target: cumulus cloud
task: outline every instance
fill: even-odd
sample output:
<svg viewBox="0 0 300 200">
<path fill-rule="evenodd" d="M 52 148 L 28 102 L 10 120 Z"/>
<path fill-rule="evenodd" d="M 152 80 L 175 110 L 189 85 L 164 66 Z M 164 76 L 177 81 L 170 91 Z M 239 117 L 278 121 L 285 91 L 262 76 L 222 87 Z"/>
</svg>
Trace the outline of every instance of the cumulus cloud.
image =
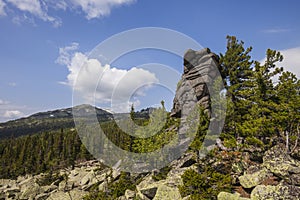
<svg viewBox="0 0 300 200">
<path fill-rule="evenodd" d="M 300 58 L 299 60 L 300 54 L 300 47 L 295 47 L 297 48 L 293 48 L 280 51 L 282 54 L 284 58 L 282 65 L 285 69 L 285 70 L 290 71 L 297 75 L 297 76 L 300 80 Z"/>
<path fill-rule="evenodd" d="M 4 122 L 10 120 L 16 119 L 22 117 L 24 117 L 26 114 L 27 113 L 31 112 L 31 114 L 34 110 L 34 112 L 38 111 L 36 109 L 28 108 L 29 107 L 22 105 L 24 106 L 17 105 L 4 99 L 0 99 L 0 122 Z"/>
<path fill-rule="evenodd" d="M 129 4 L 134 2 L 136 0 L 71 0 L 74 5 L 79 7 L 83 10 L 82 11 L 86 13 L 86 18 L 89 19 L 97 18 L 109 15 L 111 11 L 112 8 L 120 6 L 124 4 Z"/>
<path fill-rule="evenodd" d="M 24 113 L 20 112 L 22 111 L 16 110 L 9 110 L 5 112 L 3 116 L 4 118 L 8 118 L 11 119 L 14 118 L 12 119 L 17 118 L 24 116 Z"/>
<path fill-rule="evenodd" d="M 56 27 L 60 26 L 61 24 L 62 23 L 60 19 L 53 17 L 48 15 L 47 10 L 48 12 L 48 7 L 46 3 L 44 1 L 34 0 L 5 0 L 9 3 L 16 8 L 26 13 L 27 12 L 43 20 L 44 21 L 50 22 Z M 15 18 L 13 19 L 17 19 L 19 18 Z"/>
<path fill-rule="evenodd" d="M 6 5 L 4 1 L 2 0 L 0 0 L 0 16 L 6 16 L 5 7 Z"/>
<path fill-rule="evenodd" d="M 87 102 L 84 103 L 93 103 L 95 99 L 96 103 L 110 103 L 113 101 L 115 105 L 112 111 L 121 112 L 121 111 L 117 109 L 123 108 L 122 112 L 128 111 L 128 107 L 133 103 L 137 105 L 138 101 L 131 102 L 129 98 L 136 96 L 141 96 L 145 95 L 145 92 L 152 84 L 160 82 L 159 81 L 154 74 L 146 70 L 134 67 L 128 70 L 122 69 L 118 69 L 107 64 L 102 64 L 96 59 L 91 59 L 86 56 L 86 54 L 79 52 L 72 52 L 78 48 L 78 43 L 60 49 L 60 54 L 56 62 L 67 66 L 69 73 L 65 82 L 62 83 L 73 88 L 77 94 L 80 94 Z"/>
<path fill-rule="evenodd" d="M 279 68 L 280 67 L 282 67 L 285 69 L 283 70 L 289 71 L 293 73 L 297 76 L 298 79 L 300 79 L 300 58 L 299 60 L 300 54 L 300 47 L 296 47 L 294 48 L 279 50 L 279 51 L 283 56 L 284 57 L 283 61 L 277 64 Z M 264 63 L 266 59 L 265 57 L 264 59 L 259 62 Z"/>
</svg>

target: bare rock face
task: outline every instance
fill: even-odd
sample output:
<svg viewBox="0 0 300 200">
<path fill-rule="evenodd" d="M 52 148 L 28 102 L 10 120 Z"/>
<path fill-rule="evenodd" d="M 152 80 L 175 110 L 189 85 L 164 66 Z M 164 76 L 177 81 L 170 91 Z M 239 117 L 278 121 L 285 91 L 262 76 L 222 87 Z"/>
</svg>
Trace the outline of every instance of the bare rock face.
<svg viewBox="0 0 300 200">
<path fill-rule="evenodd" d="M 219 68 L 218 60 L 218 56 L 210 51 L 207 47 L 204 49 L 199 51 L 195 51 L 190 49 L 185 53 L 184 58 L 184 72 L 181 79 L 178 84 L 176 93 L 175 97 L 173 101 L 173 107 L 171 112 L 171 116 L 176 117 L 180 117 L 186 115 L 183 112 L 183 107 L 188 104 L 192 99 L 196 99 L 197 103 L 203 106 L 206 111 L 210 114 L 210 97 L 209 90 L 207 84 L 211 83 L 217 76 L 217 72 L 214 70 Z"/>
</svg>

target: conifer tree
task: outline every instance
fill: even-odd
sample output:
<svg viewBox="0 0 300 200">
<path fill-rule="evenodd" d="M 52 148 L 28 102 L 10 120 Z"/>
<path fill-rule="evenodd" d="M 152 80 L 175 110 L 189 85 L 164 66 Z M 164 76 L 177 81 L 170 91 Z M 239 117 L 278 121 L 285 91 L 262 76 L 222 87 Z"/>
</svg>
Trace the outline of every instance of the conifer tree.
<svg viewBox="0 0 300 200">
<path fill-rule="evenodd" d="M 242 125 L 241 131 L 243 131 L 245 135 L 250 135 L 263 140 L 267 137 L 272 136 L 275 132 L 275 126 L 276 128 L 275 120 L 272 116 L 272 113 L 275 111 L 278 100 L 273 82 L 275 76 L 282 72 L 282 68 L 276 66 L 277 62 L 281 62 L 283 58 L 279 51 L 272 50 L 268 49 L 266 52 L 266 62 L 262 65 L 256 60 L 255 65 L 253 76 L 253 83 L 254 87 L 251 93 L 250 99 L 251 101 L 251 106 L 248 110 L 247 119 Z"/>
<path fill-rule="evenodd" d="M 226 121 L 225 132 L 232 135 L 236 138 L 239 136 L 239 124 L 244 120 L 243 117 L 247 112 L 250 103 L 249 99 L 251 88 L 253 87 L 252 82 L 253 71 L 252 68 L 253 61 L 251 59 L 250 53 L 253 47 L 244 48 L 244 41 L 238 41 L 235 36 L 227 36 L 227 50 L 225 54 L 220 54 L 220 58 L 221 74 L 224 80 L 225 85 L 228 98 L 228 111 L 231 115 L 227 115 Z"/>
<path fill-rule="evenodd" d="M 292 152 L 297 146 L 299 136 L 300 112 L 300 82 L 294 74 L 290 72 L 283 72 L 279 78 L 279 82 L 276 86 L 276 90 L 278 99 L 278 103 L 276 109 L 272 116 L 276 121 L 277 126 L 276 127 L 281 135 L 286 137 L 286 150 Z M 292 148 L 290 144 L 290 140 L 294 143 Z"/>
</svg>

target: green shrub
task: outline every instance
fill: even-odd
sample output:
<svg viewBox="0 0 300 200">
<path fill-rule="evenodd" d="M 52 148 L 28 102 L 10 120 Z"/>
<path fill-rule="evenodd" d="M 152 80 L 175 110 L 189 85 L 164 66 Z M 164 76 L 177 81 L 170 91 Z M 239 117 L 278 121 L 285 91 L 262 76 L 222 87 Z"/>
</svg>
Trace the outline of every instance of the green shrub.
<svg viewBox="0 0 300 200">
<path fill-rule="evenodd" d="M 93 191 L 90 191 L 90 194 L 84 197 L 84 200 L 111 200 L 116 199 L 121 196 L 125 194 L 125 192 L 127 189 L 131 190 L 135 190 L 137 182 L 139 181 L 134 180 L 133 177 L 131 177 L 129 173 L 121 172 L 121 174 L 118 180 L 110 183 L 108 185 L 107 190 L 103 191 L 98 191 L 97 189 Z"/>
<path fill-rule="evenodd" d="M 216 199 L 218 194 L 222 191 L 226 191 L 230 192 L 231 190 L 231 176 L 228 174 L 223 174 L 215 171 L 211 168 L 207 167 L 206 168 L 204 172 L 199 174 L 193 170 L 188 170 L 184 173 L 182 177 L 183 181 L 183 185 L 179 187 L 180 192 L 183 197 L 186 196 L 191 195 L 189 199 Z"/>
<path fill-rule="evenodd" d="M 262 141 L 255 137 L 251 136 L 252 137 L 247 137 L 246 139 L 246 143 L 250 145 L 252 145 L 256 147 L 263 147 L 264 145 L 264 143 Z"/>
</svg>

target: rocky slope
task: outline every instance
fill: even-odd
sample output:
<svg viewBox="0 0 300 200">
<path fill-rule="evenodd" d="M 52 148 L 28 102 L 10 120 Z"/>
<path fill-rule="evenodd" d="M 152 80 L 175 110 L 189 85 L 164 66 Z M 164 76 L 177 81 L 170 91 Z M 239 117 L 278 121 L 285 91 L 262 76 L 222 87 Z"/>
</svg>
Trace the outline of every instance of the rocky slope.
<svg viewBox="0 0 300 200">
<path fill-rule="evenodd" d="M 234 175 L 237 177 L 236 184 L 240 186 L 236 193 L 230 194 L 231 193 L 221 192 L 218 196 L 218 200 L 233 200 L 237 199 L 243 200 L 244 199 L 258 200 L 273 199 L 275 200 L 280 199 L 284 199 L 295 200 L 300 199 L 300 161 L 292 158 L 289 154 L 286 153 L 283 145 L 277 145 L 272 148 L 264 153 L 263 160 L 261 164 L 256 163 L 252 163 L 252 165 L 249 165 L 249 157 L 244 157 L 243 161 L 239 163 L 235 163 L 234 167 L 236 167 L 236 172 Z M 245 170 L 241 169 L 246 166 Z"/>
<path fill-rule="evenodd" d="M 52 174 L 43 173 L 45 174 L 21 176 L 16 179 L 18 180 L 0 179 L 0 199 L 35 199 L 40 200 L 44 199 L 51 200 L 80 200 L 86 195 L 91 188 L 97 186 L 99 191 L 108 190 L 107 185 L 111 182 L 117 182 L 120 177 L 120 172 L 117 170 L 106 168 L 97 161 L 88 161 L 76 166 L 74 169 L 69 168 L 61 170 Z M 182 159 L 175 161 L 171 164 L 172 168 L 169 172 L 167 178 L 156 182 L 153 178 L 153 173 L 144 174 L 142 179 L 134 191 L 126 190 L 125 195 L 117 198 L 121 200 L 138 198 L 141 199 L 181 199 L 178 187 L 182 182 L 180 175 L 188 169 L 196 169 L 194 165 L 191 165 L 196 162 L 192 159 L 192 154 L 186 154 Z M 132 174 L 132 176 L 138 176 L 133 174 Z"/>
<path fill-rule="evenodd" d="M 262 163 L 258 163 L 251 161 L 249 153 L 244 152 L 241 156 L 230 157 L 235 160 L 232 165 L 232 173 L 234 189 L 235 192 L 230 193 L 226 192 L 220 192 L 218 196 L 218 200 L 241 200 L 252 199 L 250 200 L 282 199 L 297 200 L 300 196 L 300 161 L 293 158 L 286 154 L 282 145 L 277 145 L 265 152 Z M 76 166 L 74 169 L 69 168 L 61 170 L 49 176 L 49 174 L 30 175 L 19 177 L 15 180 L 3 179 L 0 180 L 0 199 L 18 199 L 77 200 L 83 199 L 84 196 L 88 194 L 91 188 L 96 186 L 98 191 L 104 191 L 108 190 L 107 185 L 112 182 L 117 182 L 120 177 L 120 172 L 115 169 L 106 168 L 97 161 L 89 161 Z M 215 158 L 203 159 L 197 163 L 193 153 L 187 153 L 180 158 L 170 164 L 170 170 L 165 178 L 160 180 L 153 179 L 157 172 L 143 174 L 142 178 L 133 190 L 126 190 L 124 195 L 116 199 L 123 200 L 138 199 L 147 200 L 151 199 L 158 200 L 175 200 L 188 199 L 190 196 L 182 197 L 179 188 L 183 184 L 181 176 L 185 171 L 190 170 L 200 173 L 199 166 L 208 165 L 218 168 L 226 163 L 228 152 L 218 151 L 217 154 L 222 155 L 224 162 L 217 161 Z M 134 177 L 139 176 L 136 174 L 130 174 Z"/>
</svg>

